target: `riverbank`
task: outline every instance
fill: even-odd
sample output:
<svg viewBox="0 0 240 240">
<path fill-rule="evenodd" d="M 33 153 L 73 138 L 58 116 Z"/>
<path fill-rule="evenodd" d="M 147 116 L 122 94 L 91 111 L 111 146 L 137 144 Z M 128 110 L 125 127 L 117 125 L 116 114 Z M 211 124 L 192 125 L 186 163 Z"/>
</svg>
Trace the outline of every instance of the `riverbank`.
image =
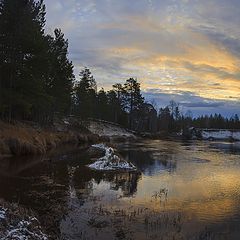
<svg viewBox="0 0 240 240">
<path fill-rule="evenodd" d="M 31 122 L 15 122 L 14 124 L 10 124 L 5 122 L 0 122 L 0 157 L 4 157 L 26 155 L 33 155 L 44 154 L 48 151 L 54 149 L 63 145 L 72 144 L 78 144 L 95 143 L 101 141 L 107 141 L 107 139 L 91 132 L 86 128 L 76 121 L 71 123 L 65 120 L 57 122 L 50 126 L 43 127 L 38 124 Z"/>
<path fill-rule="evenodd" d="M 179 134 L 179 138 L 180 137 L 184 139 L 200 140 L 213 141 L 215 140 L 218 141 L 236 142 L 240 141 L 240 130 L 238 129 L 205 129 L 190 127 L 192 128 L 187 129 Z"/>
<path fill-rule="evenodd" d="M 106 121 L 102 120 L 93 119 L 89 119 L 89 120 L 84 122 L 84 124 L 89 131 L 97 135 L 108 138 L 112 141 L 122 141 L 134 139 L 138 139 L 137 138 L 136 132 L 130 130 L 125 128 L 122 126 L 116 123 Z"/>
<path fill-rule="evenodd" d="M 15 203 L 16 204 L 11 204 L 6 202 L 2 200 L 0 200 L 0 239 L 10 240 L 11 239 L 32 239 L 47 240 L 49 239 L 42 229 L 42 227 L 34 212 L 22 207 Z"/>
<path fill-rule="evenodd" d="M 42 126 L 34 122 L 16 122 L 11 124 L 1 121 L 0 122 L 0 157 L 6 157 L 28 155 L 40 155 L 64 145 L 83 145 L 101 142 L 118 141 L 118 142 L 137 138 L 135 133 L 117 124 L 100 120 L 92 119 L 82 121 L 73 117 L 68 117 L 70 118 L 56 119 L 52 125 L 46 126 Z"/>
</svg>

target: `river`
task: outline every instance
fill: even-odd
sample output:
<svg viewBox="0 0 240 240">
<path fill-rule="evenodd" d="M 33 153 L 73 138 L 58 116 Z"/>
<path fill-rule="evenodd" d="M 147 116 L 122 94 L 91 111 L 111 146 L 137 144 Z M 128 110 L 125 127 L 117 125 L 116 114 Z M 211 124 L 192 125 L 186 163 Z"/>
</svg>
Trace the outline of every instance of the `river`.
<svg viewBox="0 0 240 240">
<path fill-rule="evenodd" d="M 0 197 L 8 201 L 14 201 L 37 211 L 49 232 L 54 232 L 54 226 L 60 229 L 61 239 L 75 240 L 80 239 L 88 240 L 135 239 L 139 240 L 152 239 L 210 239 L 220 240 L 225 239 L 240 239 L 240 143 L 196 141 L 191 142 L 154 140 L 143 140 L 141 141 L 121 143 L 116 146 L 123 158 L 131 162 L 138 168 L 139 172 L 100 172 L 91 170 L 86 166 L 90 161 L 88 154 L 84 150 L 78 151 L 71 151 L 52 157 L 11 159 L 1 160 L 0 183 Z"/>
</svg>

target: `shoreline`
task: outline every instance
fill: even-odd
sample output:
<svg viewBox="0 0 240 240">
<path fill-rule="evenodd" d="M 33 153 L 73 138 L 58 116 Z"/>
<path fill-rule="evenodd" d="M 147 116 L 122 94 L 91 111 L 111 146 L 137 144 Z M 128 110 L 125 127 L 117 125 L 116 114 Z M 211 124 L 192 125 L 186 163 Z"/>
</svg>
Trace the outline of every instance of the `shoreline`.
<svg viewBox="0 0 240 240">
<path fill-rule="evenodd" d="M 91 119 L 83 121 L 73 118 L 66 118 L 62 119 L 57 119 L 51 126 L 41 126 L 34 122 L 16 122 L 12 124 L 0 121 L 0 159 L 8 157 L 20 156 L 43 155 L 52 150 L 54 151 L 63 146 L 75 146 L 90 145 L 95 143 L 112 141 L 113 142 L 121 142 L 131 140 L 143 139 L 184 140 L 195 140 L 210 141 L 219 140 L 231 142 L 239 141 L 240 140 L 233 137 L 226 136 L 223 138 L 222 130 L 218 129 L 205 131 L 206 133 L 200 135 L 193 131 L 188 133 L 188 135 L 171 134 L 163 132 L 155 133 L 135 133 L 117 124 L 109 122 Z"/>
<path fill-rule="evenodd" d="M 0 121 L 0 159 L 8 157 L 21 156 L 43 155 L 52 150 L 54 151 L 61 147 L 70 146 L 76 146 L 89 145 L 102 142 L 122 142 L 140 138 L 137 134 L 119 125 L 114 123 L 91 119 L 83 121 L 74 117 L 68 117 L 70 118 L 56 119 L 52 125 L 42 126 L 34 122 L 16 122 L 11 124 L 6 122 Z"/>
<path fill-rule="evenodd" d="M 51 150 L 56 149 L 62 146 L 67 145 L 80 145 L 96 143 L 103 141 L 110 141 L 107 137 L 102 136 L 92 133 L 85 128 L 81 126 L 77 126 L 65 124 L 59 124 L 59 123 L 54 126 L 43 127 L 35 123 L 29 123 L 17 122 L 13 124 L 0 121 L 0 158 L 18 156 L 42 155 L 45 154 Z"/>
</svg>

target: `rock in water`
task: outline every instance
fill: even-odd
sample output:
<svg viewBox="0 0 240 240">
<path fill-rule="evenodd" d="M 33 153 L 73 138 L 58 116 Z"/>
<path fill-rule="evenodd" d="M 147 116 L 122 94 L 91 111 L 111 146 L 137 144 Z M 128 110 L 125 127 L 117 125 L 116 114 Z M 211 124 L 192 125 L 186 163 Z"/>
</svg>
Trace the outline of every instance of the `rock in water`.
<svg viewBox="0 0 240 240">
<path fill-rule="evenodd" d="M 101 148 L 101 149 L 105 149 L 105 156 L 101 158 L 100 158 L 95 162 L 87 166 L 89 167 L 96 170 L 101 170 L 105 171 L 110 170 L 128 170 L 135 171 L 136 169 L 136 168 L 133 164 L 126 161 L 122 159 L 114 153 L 114 149 L 103 144 L 99 144 L 95 145 L 92 145 L 92 147 Z"/>
</svg>

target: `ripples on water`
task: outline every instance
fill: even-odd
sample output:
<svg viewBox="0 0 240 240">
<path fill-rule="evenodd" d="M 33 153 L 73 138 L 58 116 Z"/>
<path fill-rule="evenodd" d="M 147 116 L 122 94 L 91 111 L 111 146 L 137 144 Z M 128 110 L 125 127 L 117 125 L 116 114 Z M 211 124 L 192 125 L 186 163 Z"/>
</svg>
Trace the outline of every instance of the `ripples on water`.
<svg viewBox="0 0 240 240">
<path fill-rule="evenodd" d="M 38 203 L 39 208 L 49 205 L 54 209 L 57 200 L 65 198 L 64 202 L 59 201 L 60 208 L 64 207 L 64 216 L 60 223 L 62 239 L 104 239 L 218 239 L 240 239 L 240 143 L 190 142 L 177 142 L 154 140 L 147 140 L 136 143 L 126 143 L 118 146 L 119 151 L 124 158 L 138 167 L 140 173 L 114 172 L 96 172 L 85 167 L 89 162 L 89 157 L 83 153 L 70 154 L 50 161 L 36 162 L 24 159 L 24 165 L 21 161 L 9 162 L 2 162 L 1 182 L 0 197 L 13 201 L 17 201 L 34 209 Z M 51 197 L 56 199 L 51 204 Z"/>
</svg>

